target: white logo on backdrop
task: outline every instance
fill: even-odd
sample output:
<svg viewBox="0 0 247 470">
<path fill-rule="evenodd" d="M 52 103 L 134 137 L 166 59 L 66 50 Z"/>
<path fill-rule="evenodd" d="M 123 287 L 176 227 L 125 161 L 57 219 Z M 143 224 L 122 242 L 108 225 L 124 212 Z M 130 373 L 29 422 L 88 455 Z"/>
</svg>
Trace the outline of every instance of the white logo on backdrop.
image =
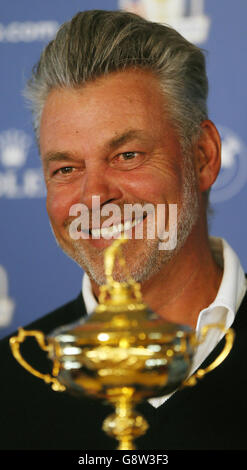
<svg viewBox="0 0 247 470">
<path fill-rule="evenodd" d="M 152 21 L 162 23 L 168 24 L 178 31 L 188 40 L 195 43 L 202 43 L 206 41 L 209 35 L 210 23 L 210 18 L 204 13 L 204 0 L 119 0 L 119 6 L 120 8 L 140 15 Z"/>
<path fill-rule="evenodd" d="M 6 327 L 11 323 L 13 316 L 15 305 L 14 301 L 8 296 L 8 278 L 7 273 L 4 267 L 0 265 L 0 327 Z"/>
<path fill-rule="evenodd" d="M 210 197 L 211 202 L 215 203 L 222 202 L 231 198 L 240 192 L 247 182 L 247 147 L 240 137 L 230 129 L 219 126 L 218 129 L 220 133 L 222 141 L 222 161 L 220 173 L 214 185 L 213 185 Z"/>
<path fill-rule="evenodd" d="M 14 130 L 8 130 L 0 134 L 0 140 L 1 162 L 3 166 L 10 167 L 18 167 L 23 166 L 26 162 L 28 152 L 32 142 L 32 140 L 29 135 L 20 130 L 12 129 Z"/>
<path fill-rule="evenodd" d="M 10 42 L 14 43 L 21 42 L 46 41 L 52 39 L 55 35 L 59 27 L 58 22 L 54 21 L 43 21 L 35 22 L 28 21 L 24 22 L 12 22 L 7 25 L 0 23 L 0 42 Z"/>
<path fill-rule="evenodd" d="M 32 140 L 30 136 L 21 130 L 14 129 L 10 129 L 0 133 L 0 197 L 11 198 L 32 198 L 43 197 L 45 194 L 43 175 L 41 168 L 26 168 L 25 166 L 30 148 L 31 148 Z M 1 166 L 3 167 L 3 171 L 1 171 Z"/>
</svg>

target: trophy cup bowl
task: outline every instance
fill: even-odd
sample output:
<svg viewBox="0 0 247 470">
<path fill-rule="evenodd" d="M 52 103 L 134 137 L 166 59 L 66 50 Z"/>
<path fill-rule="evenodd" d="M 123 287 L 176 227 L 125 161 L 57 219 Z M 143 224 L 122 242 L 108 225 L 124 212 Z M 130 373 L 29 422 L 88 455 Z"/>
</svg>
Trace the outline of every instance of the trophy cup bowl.
<svg viewBox="0 0 247 470">
<path fill-rule="evenodd" d="M 36 376 L 51 384 L 54 391 L 67 391 L 79 396 L 87 394 L 111 403 L 116 412 L 106 418 L 103 423 L 103 430 L 118 441 L 118 450 L 135 450 L 134 439 L 147 432 L 148 424 L 144 417 L 134 410 L 136 403 L 149 398 L 166 395 L 184 386 L 192 386 L 208 372 L 218 366 L 225 358 L 231 350 L 234 338 L 233 330 L 225 330 L 221 324 L 212 324 L 202 329 L 199 341 L 194 330 L 187 326 L 168 322 L 158 316 L 143 303 L 139 285 L 131 279 L 125 282 L 115 282 L 112 276 L 113 268 L 117 256 L 120 265 L 125 268 L 125 261 L 121 252 L 121 247 L 127 240 L 118 238 L 105 252 L 105 269 L 107 284 L 101 287 L 99 304 L 93 313 L 85 320 L 58 328 L 45 337 L 42 332 L 19 329 L 18 335 L 9 339 L 13 355 L 22 366 Z M 219 327 L 226 335 L 225 347 L 218 357 L 205 370 L 199 369 L 195 374 L 188 378 L 196 348 L 204 339 L 209 329 Z M 20 351 L 20 346 L 27 336 L 34 336 L 42 350 L 47 352 L 48 357 L 53 363 L 52 375 L 40 373 L 26 362 Z"/>
</svg>

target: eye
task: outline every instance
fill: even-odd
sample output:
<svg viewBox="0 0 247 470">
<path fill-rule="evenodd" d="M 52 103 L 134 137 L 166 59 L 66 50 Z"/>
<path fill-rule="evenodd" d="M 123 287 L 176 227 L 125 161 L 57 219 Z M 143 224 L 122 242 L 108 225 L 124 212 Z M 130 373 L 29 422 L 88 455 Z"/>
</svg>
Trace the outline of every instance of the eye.
<svg viewBox="0 0 247 470">
<path fill-rule="evenodd" d="M 137 157 L 138 153 L 136 152 L 125 152 L 121 154 L 120 153 L 120 157 L 122 156 L 125 161 L 133 159 L 136 157 Z"/>
<path fill-rule="evenodd" d="M 63 167 L 58 169 L 54 171 L 53 175 L 66 175 L 72 173 L 73 169 L 73 167 L 65 166 L 67 167 Z"/>
<path fill-rule="evenodd" d="M 128 152 L 123 152 L 117 155 L 113 158 L 111 162 L 111 166 L 124 170 L 129 170 L 134 168 L 138 166 L 142 163 L 144 159 L 144 155 L 142 152 L 132 151 L 126 151 Z"/>
</svg>

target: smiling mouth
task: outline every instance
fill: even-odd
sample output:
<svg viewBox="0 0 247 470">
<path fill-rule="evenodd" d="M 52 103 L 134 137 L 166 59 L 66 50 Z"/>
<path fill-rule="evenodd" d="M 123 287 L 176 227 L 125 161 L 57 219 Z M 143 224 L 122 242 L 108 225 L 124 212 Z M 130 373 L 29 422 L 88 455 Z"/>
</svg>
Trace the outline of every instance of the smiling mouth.
<svg viewBox="0 0 247 470">
<path fill-rule="evenodd" d="M 119 235 L 124 232 L 126 232 L 132 229 L 146 218 L 146 216 L 142 217 L 133 220 L 129 220 L 123 223 L 112 225 L 108 227 L 97 228 L 93 229 L 89 229 L 89 233 L 92 238 L 96 238 L 97 239 L 101 237 L 106 238 L 115 237 Z"/>
</svg>

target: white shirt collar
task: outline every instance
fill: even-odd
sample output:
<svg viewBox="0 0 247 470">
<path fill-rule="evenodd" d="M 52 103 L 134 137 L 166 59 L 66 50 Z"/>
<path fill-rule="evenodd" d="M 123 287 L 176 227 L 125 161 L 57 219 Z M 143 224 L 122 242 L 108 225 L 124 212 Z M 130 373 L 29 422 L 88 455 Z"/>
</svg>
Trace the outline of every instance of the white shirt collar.
<svg viewBox="0 0 247 470">
<path fill-rule="evenodd" d="M 227 242 L 223 238 L 210 237 L 210 242 L 211 248 L 217 262 L 223 269 L 223 274 L 220 286 L 215 300 L 207 307 L 200 312 L 198 317 L 196 330 L 200 331 L 202 324 L 211 323 L 216 321 L 215 317 L 213 317 L 214 311 L 216 307 L 225 307 L 226 310 L 225 327 L 228 328 L 232 325 L 236 313 L 245 294 L 247 285 L 245 275 L 239 259 L 237 255 Z"/>
<path fill-rule="evenodd" d="M 86 309 L 87 314 L 91 314 L 98 304 L 94 296 L 90 280 L 89 276 L 86 274 L 85 272 L 82 281 L 82 294 L 84 301 Z"/>
</svg>

